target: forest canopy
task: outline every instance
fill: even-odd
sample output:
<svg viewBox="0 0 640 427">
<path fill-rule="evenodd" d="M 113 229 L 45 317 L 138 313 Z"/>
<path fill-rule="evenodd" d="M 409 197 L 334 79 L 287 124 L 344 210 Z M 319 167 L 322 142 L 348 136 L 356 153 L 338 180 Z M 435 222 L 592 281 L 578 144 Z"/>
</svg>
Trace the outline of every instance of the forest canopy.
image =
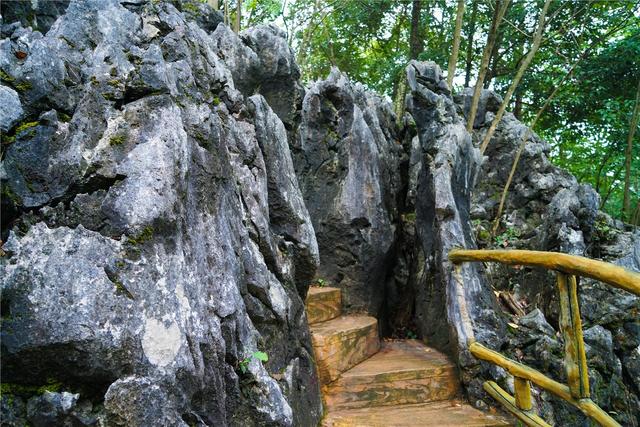
<svg viewBox="0 0 640 427">
<path fill-rule="evenodd" d="M 262 23 L 274 22 L 284 30 L 295 52 L 304 80 L 308 82 L 325 77 L 334 65 L 355 80 L 389 97 L 398 109 L 404 97 L 403 70 L 411 59 L 436 61 L 444 70 L 453 70 L 452 85 L 455 93 L 476 85 L 492 89 L 507 99 L 505 107 L 552 145 L 551 161 L 573 173 L 580 182 L 592 185 L 601 196 L 601 208 L 614 217 L 636 224 L 640 223 L 640 132 L 635 131 L 638 125 L 640 86 L 640 1 L 554 0 L 276 0 L 207 0 L 239 29 Z"/>
</svg>

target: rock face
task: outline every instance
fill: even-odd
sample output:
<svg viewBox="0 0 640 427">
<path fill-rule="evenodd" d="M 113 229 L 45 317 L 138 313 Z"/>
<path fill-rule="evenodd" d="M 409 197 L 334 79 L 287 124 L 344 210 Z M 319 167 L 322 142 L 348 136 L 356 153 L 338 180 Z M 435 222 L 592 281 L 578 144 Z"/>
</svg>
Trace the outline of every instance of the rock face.
<svg viewBox="0 0 640 427">
<path fill-rule="evenodd" d="M 407 109 L 415 121 L 418 132 L 421 165 L 418 173 L 416 195 L 416 231 L 426 263 L 423 278 L 417 289 L 416 302 L 416 322 L 427 341 L 456 355 L 468 392 L 473 396 L 480 396 L 479 364 L 467 351 L 468 339 L 474 338 L 495 348 L 501 344 L 504 328 L 490 287 L 476 264 L 468 263 L 455 267 L 448 261 L 447 254 L 454 247 L 473 248 L 475 244 L 469 218 L 471 192 L 481 160 L 479 150 L 474 147 L 461 119 L 456 113 L 456 109 L 440 69 L 435 63 L 420 63 L 413 61 L 407 68 L 407 76 L 410 93 L 407 98 Z"/>
<path fill-rule="evenodd" d="M 294 157 L 302 191 L 314 226 L 321 256 L 321 266 L 317 275 L 342 289 L 343 303 L 347 311 L 365 311 L 376 317 L 382 310 L 386 279 L 393 267 L 398 215 L 398 195 L 402 193 L 399 165 L 403 155 L 399 131 L 390 105 L 358 84 L 351 83 L 345 75 L 334 69 L 327 79 L 312 84 L 305 95 L 298 137 L 294 142 Z"/>
<path fill-rule="evenodd" d="M 45 35 L 15 25 L 3 26 L 6 37 L 0 43 L 1 97 L 11 99 L 1 117 L 8 141 L 2 166 L 4 255 L 0 262 L 2 293 L 2 372 L 11 396 L 3 391 L 1 411 L 19 424 L 48 425 L 63 423 L 126 425 L 315 425 L 322 413 L 317 379 L 302 300 L 319 261 L 313 228 L 297 182 L 287 143 L 287 129 L 268 101 L 276 90 L 263 85 L 266 98 L 235 83 L 234 72 L 243 52 L 278 67 L 253 69 L 256 81 L 276 80 L 288 71 L 297 80 L 294 66 L 287 70 L 278 66 L 292 59 L 281 34 L 266 26 L 238 36 L 220 29 L 218 15 L 212 12 L 191 21 L 186 3 L 91 1 L 73 2 Z M 265 364 L 252 355 L 259 350 L 269 355 Z M 282 115 L 287 94 L 274 105 Z M 222 50 L 223 40 L 236 50 Z M 23 58 L 13 54 L 18 49 L 27 53 Z"/>
</svg>

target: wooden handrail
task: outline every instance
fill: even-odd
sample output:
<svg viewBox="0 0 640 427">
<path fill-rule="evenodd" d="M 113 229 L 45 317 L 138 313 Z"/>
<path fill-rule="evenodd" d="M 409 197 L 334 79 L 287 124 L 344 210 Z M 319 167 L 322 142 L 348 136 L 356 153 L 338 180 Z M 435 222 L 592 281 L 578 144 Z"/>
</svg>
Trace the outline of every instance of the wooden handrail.
<svg viewBox="0 0 640 427">
<path fill-rule="evenodd" d="M 472 342 L 469 347 L 472 354 L 479 359 L 487 361 L 503 368 L 516 377 L 528 380 L 542 388 L 554 394 L 579 409 L 588 416 L 595 420 L 600 424 L 607 427 L 622 427 L 590 399 L 586 398 L 580 399 L 573 398 L 570 388 L 527 366 L 506 357 L 497 352 L 487 348 L 476 342 Z"/>
<path fill-rule="evenodd" d="M 534 266 L 556 271 L 560 306 L 560 316 L 559 323 L 563 336 L 565 347 L 565 366 L 568 385 L 562 384 L 531 368 L 510 359 L 472 340 L 469 343 L 469 351 L 477 358 L 498 365 L 510 372 L 514 377 L 515 398 L 493 382 L 487 380 L 482 387 L 521 421 L 530 427 L 545 427 L 549 425 L 533 412 L 530 391 L 530 382 L 552 393 L 581 410 L 584 414 L 606 427 L 620 427 L 614 419 L 590 399 L 588 374 L 577 291 L 577 276 L 589 277 L 640 296 L 640 274 L 633 272 L 612 264 L 583 257 L 561 253 L 521 250 L 474 250 L 454 249 L 449 252 L 449 260 L 456 264 L 464 262 L 496 262 L 512 265 Z"/>
<path fill-rule="evenodd" d="M 605 262 L 568 254 L 552 252 L 521 250 L 476 250 L 454 249 L 449 252 L 449 258 L 453 263 L 470 262 L 498 262 L 504 264 L 534 266 L 579 276 L 592 278 L 640 296 L 640 274 L 628 270 L 622 267 Z"/>
</svg>

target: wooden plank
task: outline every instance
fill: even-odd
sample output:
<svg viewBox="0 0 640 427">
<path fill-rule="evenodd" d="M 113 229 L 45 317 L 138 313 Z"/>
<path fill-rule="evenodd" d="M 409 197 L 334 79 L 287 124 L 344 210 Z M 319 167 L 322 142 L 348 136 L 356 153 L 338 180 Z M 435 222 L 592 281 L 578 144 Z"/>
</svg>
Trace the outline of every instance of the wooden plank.
<svg viewBox="0 0 640 427">
<path fill-rule="evenodd" d="M 336 380 L 340 374 L 373 355 L 379 350 L 380 344 L 376 319 L 368 316 L 357 316 L 341 316 L 335 319 L 311 325 L 312 342 L 321 383 L 326 384 Z"/>
<path fill-rule="evenodd" d="M 531 394 L 530 381 L 515 376 L 514 380 L 515 402 L 516 406 L 521 410 L 528 411 L 532 409 L 532 401 Z"/>
<path fill-rule="evenodd" d="M 474 250 L 454 249 L 449 252 L 449 258 L 453 263 L 470 262 L 497 262 L 505 264 L 535 266 L 584 277 L 589 277 L 609 284 L 640 296 L 640 273 L 636 273 L 610 263 L 562 253 L 520 250 Z"/>
<path fill-rule="evenodd" d="M 326 287 L 312 287 L 309 288 L 306 301 L 306 312 L 309 325 L 330 320 L 340 316 L 342 307 L 341 294 L 341 290 L 338 288 Z"/>
<path fill-rule="evenodd" d="M 535 413 L 519 408 L 515 399 L 493 381 L 488 381 L 483 384 L 484 390 L 504 406 L 503 407 L 515 416 L 524 424 L 531 427 L 552 427 Z"/>
<path fill-rule="evenodd" d="M 588 398 L 590 394 L 589 391 L 589 381 L 580 315 L 578 303 L 576 277 L 559 272 L 557 275 L 557 281 L 560 299 L 560 318 L 559 322 L 561 331 L 563 333 L 565 349 L 565 366 L 569 388 L 573 397 L 577 399 Z"/>
<path fill-rule="evenodd" d="M 622 427 L 616 421 L 589 399 L 586 398 L 579 400 L 574 399 L 568 386 L 562 384 L 527 366 L 506 357 L 497 352 L 487 348 L 481 344 L 476 342 L 469 343 L 469 349 L 472 354 L 479 359 L 487 361 L 502 367 L 514 376 L 526 379 L 561 398 L 579 409 L 586 415 L 595 420 L 603 426 L 608 427 Z"/>
</svg>

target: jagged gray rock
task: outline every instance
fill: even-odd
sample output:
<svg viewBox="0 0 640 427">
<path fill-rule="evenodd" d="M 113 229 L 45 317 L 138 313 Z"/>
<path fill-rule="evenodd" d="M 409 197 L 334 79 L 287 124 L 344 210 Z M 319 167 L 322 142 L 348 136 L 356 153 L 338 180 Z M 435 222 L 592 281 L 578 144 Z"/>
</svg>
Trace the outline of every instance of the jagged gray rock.
<svg viewBox="0 0 640 427">
<path fill-rule="evenodd" d="M 377 316 L 381 313 L 386 279 L 393 265 L 398 209 L 397 199 L 401 185 L 399 171 L 402 149 L 391 105 L 358 84 L 352 84 L 345 75 L 333 68 L 327 79 L 311 85 L 304 99 L 298 138 L 293 141 L 294 159 L 302 191 L 313 222 L 320 251 L 321 265 L 318 274 L 330 283 L 343 289 L 343 300 L 346 310 L 365 311 Z"/>
<path fill-rule="evenodd" d="M 435 63 L 412 61 L 407 68 L 408 88 L 407 109 L 415 121 L 418 131 L 422 162 L 416 189 L 416 230 L 426 261 L 425 271 L 416 296 L 416 322 L 427 341 L 454 354 L 462 371 L 462 378 L 471 397 L 477 400 L 482 394 L 479 362 L 468 352 L 468 342 L 472 337 L 494 348 L 499 348 L 504 336 L 505 327 L 491 289 L 477 264 L 469 263 L 456 267 L 447 259 L 448 252 L 456 247 L 467 248 L 475 247 L 469 216 L 471 193 L 481 161 L 479 150 L 473 147 L 470 136 L 458 114 L 440 69 Z"/>
<path fill-rule="evenodd" d="M 10 197 L 10 206 L 3 204 L 3 235 L 5 255 L 0 261 L 3 318 L 2 335 L 3 382 L 39 386 L 54 378 L 64 391 L 79 395 L 76 407 L 105 403 L 87 426 L 102 422 L 112 425 L 315 425 L 322 413 L 318 384 L 302 300 L 318 262 L 317 242 L 295 175 L 283 123 L 260 94 L 247 99 L 236 87 L 231 66 L 236 57 L 218 57 L 216 13 L 196 22 L 169 2 L 72 1 L 45 36 L 14 25 L 10 36 L 0 42 L 0 66 L 8 78 L 2 81 L 17 91 L 27 122 L 18 124 L 2 119 L 14 142 L 7 147 L 2 166 L 3 188 Z M 281 35 L 267 27 L 255 29 L 260 58 L 269 58 L 277 65 L 292 58 L 273 46 L 287 45 Z M 42 399 L 21 406 L 33 420 L 49 411 Z M 250 355 L 260 349 L 269 355 L 266 365 Z M 18 47 L 28 53 L 22 60 L 12 53 Z M 233 42 L 246 47 L 238 37 Z"/>
</svg>

